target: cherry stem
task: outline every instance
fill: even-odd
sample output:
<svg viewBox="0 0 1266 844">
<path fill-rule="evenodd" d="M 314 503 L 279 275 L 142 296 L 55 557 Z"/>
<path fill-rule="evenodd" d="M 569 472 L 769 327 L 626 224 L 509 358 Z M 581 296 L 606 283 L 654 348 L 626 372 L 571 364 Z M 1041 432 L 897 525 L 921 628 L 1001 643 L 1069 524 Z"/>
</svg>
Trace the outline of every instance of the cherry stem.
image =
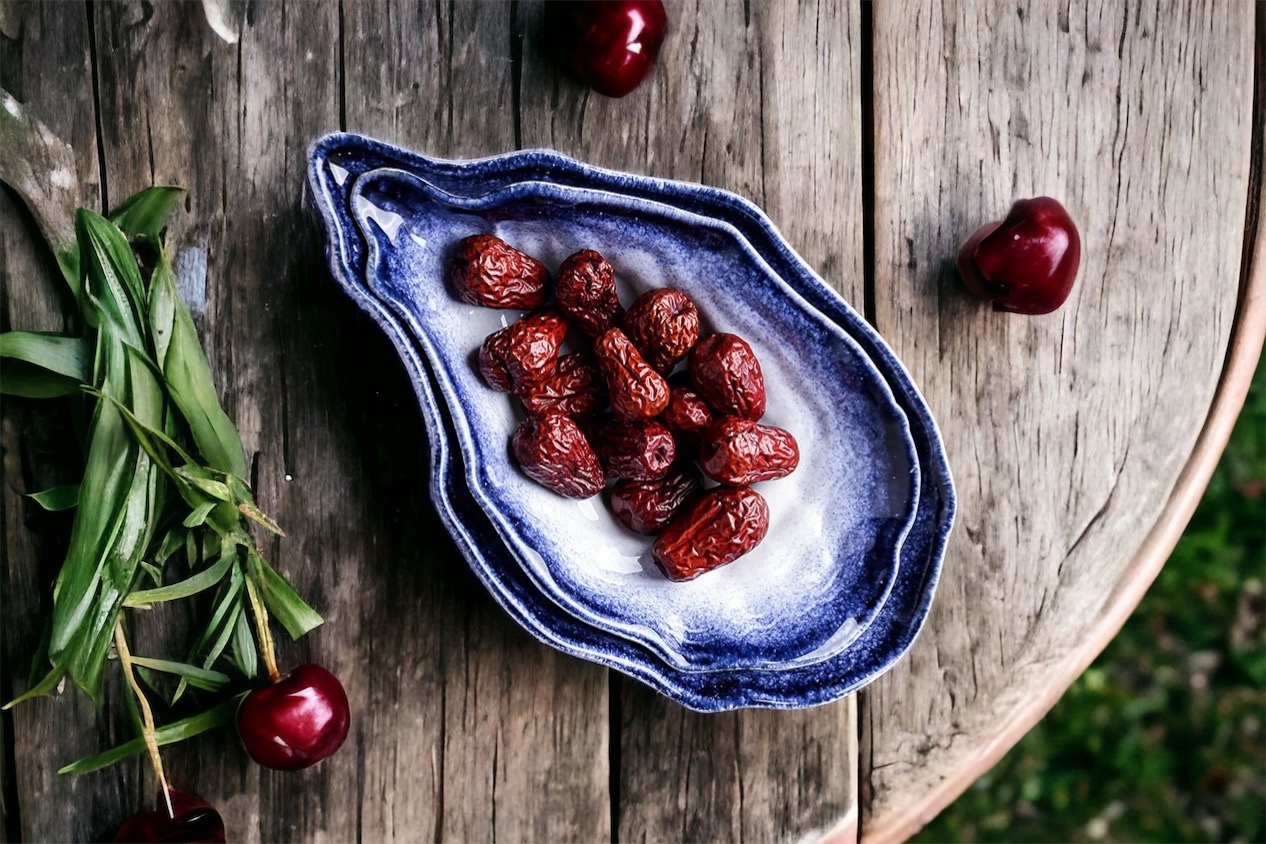
<svg viewBox="0 0 1266 844">
<path fill-rule="evenodd" d="M 160 785 L 166 804 L 169 817 L 174 818 L 174 808 L 172 804 L 169 785 L 165 775 L 155 735 L 156 727 L 151 707 L 135 676 L 134 667 L 125 637 L 122 619 L 116 621 L 114 637 L 117 654 L 128 684 L 138 703 L 142 718 L 142 738 L 148 752 L 153 769 Z"/>
<path fill-rule="evenodd" d="M 261 651 L 271 681 L 275 683 L 281 679 L 281 674 L 277 668 L 274 642 L 269 627 L 269 618 L 267 610 L 259 596 L 252 577 L 248 576 L 246 580 L 246 585 Z"/>
</svg>

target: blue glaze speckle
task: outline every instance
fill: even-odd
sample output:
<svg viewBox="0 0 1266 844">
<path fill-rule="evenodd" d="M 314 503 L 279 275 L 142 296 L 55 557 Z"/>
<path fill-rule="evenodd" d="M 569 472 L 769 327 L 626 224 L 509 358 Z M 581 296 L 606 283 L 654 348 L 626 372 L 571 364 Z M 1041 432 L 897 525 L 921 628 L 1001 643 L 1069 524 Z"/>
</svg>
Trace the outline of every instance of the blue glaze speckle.
<svg viewBox="0 0 1266 844">
<path fill-rule="evenodd" d="M 438 162 L 353 136 L 332 136 L 314 144 L 310 174 L 317 204 L 330 231 L 329 255 L 332 271 L 347 291 L 390 335 L 409 371 L 422 405 L 432 448 L 432 494 L 439 512 L 475 571 L 497 600 L 535 636 L 561 650 L 606 664 L 638 678 L 692 708 L 709 712 L 744 706 L 797 707 L 829 701 L 864 685 L 892 664 L 909 645 L 927 613 L 953 513 L 953 493 L 938 436 L 926 408 L 895 357 L 863 321 L 795 256 L 756 207 L 723 191 L 601 171 L 549 152 L 526 152 L 470 163 Z M 868 629 L 847 647 L 798 667 L 794 659 L 775 667 L 684 671 L 668 664 L 643 644 L 583 622 L 545 598 L 507 550 L 501 533 L 460 480 L 468 472 L 463 453 L 450 447 L 461 438 L 435 399 L 444 389 L 398 315 L 364 285 L 366 254 L 350 212 L 350 187 L 362 174 L 379 167 L 399 167 L 456 194 L 480 195 L 527 180 L 609 191 L 615 205 L 639 197 L 671 204 L 682 211 L 722 219 L 750 243 L 757 254 L 807 302 L 847 332 L 875 363 L 907 416 L 924 481 L 913 526 L 904 544 L 893 590 Z"/>
</svg>

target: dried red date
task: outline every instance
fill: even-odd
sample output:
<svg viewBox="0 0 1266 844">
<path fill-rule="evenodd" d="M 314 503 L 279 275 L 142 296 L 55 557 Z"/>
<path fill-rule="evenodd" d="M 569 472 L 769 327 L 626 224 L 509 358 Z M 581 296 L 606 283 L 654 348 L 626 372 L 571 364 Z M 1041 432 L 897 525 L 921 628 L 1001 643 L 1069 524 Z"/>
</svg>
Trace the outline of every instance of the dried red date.
<svg viewBox="0 0 1266 844">
<path fill-rule="evenodd" d="M 683 292 L 673 289 L 657 289 L 645 293 L 636 300 L 626 315 L 624 329 L 630 339 L 650 365 L 662 374 L 666 374 L 688 354 L 699 338 L 700 328 L 698 311 L 692 301 Z"/>
<path fill-rule="evenodd" d="M 605 408 L 607 397 L 605 383 L 594 359 L 589 355 L 582 353 L 574 353 L 559 357 L 555 373 L 542 381 L 525 385 L 518 393 L 527 413 L 542 414 L 552 410 L 573 416 L 595 413 Z"/>
<path fill-rule="evenodd" d="M 733 415 L 757 421 L 764 413 L 766 404 L 764 380 L 760 365 L 750 346 L 742 339 L 732 334 L 718 333 L 706 337 L 699 341 L 691 353 L 689 371 L 696 389 L 717 416 Z"/>
<path fill-rule="evenodd" d="M 605 476 L 596 455 L 576 423 L 564 414 L 552 412 L 541 416 L 528 416 L 518 427 L 512 436 L 512 451 L 525 473 L 535 481 L 566 497 L 573 498 L 587 498 L 600 492 L 605 484 Z"/>
<path fill-rule="evenodd" d="M 674 581 L 684 581 L 731 562 L 755 548 L 767 535 L 769 524 L 768 505 L 760 494 L 749 487 L 718 487 L 708 492 L 687 507 L 659 536 L 652 548 L 653 558 L 667 578 Z"/>
<path fill-rule="evenodd" d="M 636 532 L 650 535 L 658 533 L 668 525 L 676 513 L 703 488 L 701 479 L 694 467 L 688 464 L 679 464 L 661 479 L 647 481 L 622 480 L 612 488 L 610 501 L 613 512 L 625 526 Z"/>
<path fill-rule="evenodd" d="M 658 418 L 661 423 L 678 435 L 679 439 L 686 441 L 696 441 L 713 421 L 712 413 L 702 398 L 688 386 L 674 383 L 670 388 L 670 397 L 668 405 Z"/>
<path fill-rule="evenodd" d="M 700 465 L 706 475 L 722 484 L 743 485 L 785 477 L 797 467 L 799 460 L 798 444 L 793 436 L 784 429 L 760 424 L 751 420 L 730 416 L 716 421 L 705 431 L 700 450 Z"/>
<path fill-rule="evenodd" d="M 611 328 L 595 340 L 594 351 L 608 388 L 614 414 L 627 419 L 643 420 L 655 417 L 666 408 L 669 398 L 668 384 L 643 358 L 624 333 L 619 328 Z"/>
<path fill-rule="evenodd" d="M 449 275 L 450 282 L 458 298 L 470 304 L 502 309 L 528 309 L 540 306 L 547 300 L 550 275 L 548 269 L 538 260 L 512 247 L 501 239 L 489 234 L 480 234 L 465 238 L 457 244 Z"/>
<path fill-rule="evenodd" d="M 495 390 L 506 392 L 516 391 L 553 376 L 557 367 L 559 349 L 565 337 L 567 328 L 565 321 L 557 313 L 547 311 L 530 315 L 488 336 L 481 347 L 479 355 L 479 368 L 486 382 Z"/>
<path fill-rule="evenodd" d="M 601 254 L 592 250 L 581 250 L 568 257 L 560 267 L 555 290 L 557 305 L 563 313 L 577 324 L 586 336 L 594 338 L 622 322 L 625 312 L 618 299 L 613 267 Z"/>
<path fill-rule="evenodd" d="M 625 478 L 644 481 L 664 477 L 676 457 L 676 446 L 671 432 L 658 422 L 633 422 L 607 416 L 595 420 L 583 429 L 607 476 L 613 478 Z"/>
</svg>

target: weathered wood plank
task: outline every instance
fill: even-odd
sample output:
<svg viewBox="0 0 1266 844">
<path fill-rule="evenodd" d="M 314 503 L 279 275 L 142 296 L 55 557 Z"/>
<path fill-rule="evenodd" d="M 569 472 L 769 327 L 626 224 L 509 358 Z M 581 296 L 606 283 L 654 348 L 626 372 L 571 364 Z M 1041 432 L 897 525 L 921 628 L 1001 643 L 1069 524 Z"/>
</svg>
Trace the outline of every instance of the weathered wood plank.
<svg viewBox="0 0 1266 844">
<path fill-rule="evenodd" d="M 180 184 L 190 189 L 185 208 L 170 229 L 181 287 L 195 312 L 226 408 L 242 433 L 259 503 L 288 530 L 287 539 L 264 546 L 265 553 L 322 612 L 329 623 L 299 644 L 280 643 L 282 666 L 312 660 L 325 665 L 344 681 L 354 711 L 353 731 L 341 753 L 298 775 L 265 771 L 251 763 L 229 732 L 166 752 L 172 779 L 202 794 L 222 810 L 231 837 L 238 840 L 355 839 L 359 830 L 358 783 L 364 757 L 375 738 L 375 691 L 400 668 L 372 655 L 409 627 L 415 617 L 390 599 L 409 592 L 410 574 L 398 544 L 416 538 L 400 511 L 417 503 L 400 472 L 410 469 L 409 458 L 383 454 L 373 416 L 387 413 L 373 391 L 381 385 L 372 368 L 386 357 L 381 347 L 358 353 L 364 343 L 325 286 L 319 237 L 303 204 L 305 147 L 313 136 L 338 127 L 338 8 L 334 3 L 272 3 L 255 5 L 237 45 L 227 45 L 210 30 L 197 3 L 115 4 L 99 6 L 96 33 L 104 162 L 112 201 L 155 182 Z"/>
<path fill-rule="evenodd" d="M 1250 4 L 1134 3 L 1123 6 L 893 2 L 874 8 L 876 320 L 924 390 L 942 426 L 960 497 L 960 514 L 930 622 L 909 656 L 863 695 L 863 835 L 878 841 L 904 838 L 943 806 L 1045 710 L 1090 656 L 1078 646 L 1119 588 L 1134 552 L 1162 509 L 1207 414 L 1234 314 L 1249 161 L 1253 18 Z M 1014 198 L 1045 193 L 1062 198 L 1081 225 L 1083 261 L 1079 286 L 1062 312 L 1039 319 L 995 314 L 966 298 L 952 270 L 953 253 L 976 224 L 1001 216 Z"/>
<path fill-rule="evenodd" d="M 610 837 L 608 742 L 608 684 L 605 670 L 561 655 L 533 640 L 507 617 L 466 571 L 466 565 L 446 537 L 432 542 L 422 563 L 427 584 L 407 597 L 435 615 L 429 631 L 402 649 L 403 659 L 442 683 L 440 719 L 423 739 L 441 743 L 435 773 L 405 762 L 387 767 L 383 753 L 367 758 L 367 772 L 393 800 L 382 800 L 365 808 L 383 814 L 414 810 L 400 796 L 420 791 L 419 778 L 435 776 L 442 800 L 423 829 L 449 840 L 600 840 Z M 372 2 L 345 6 L 346 128 L 440 156 L 471 157 L 513 150 L 516 136 L 513 82 L 512 5 L 489 3 L 429 3 Z M 381 728 L 405 747 L 415 740 L 403 716 Z M 362 827 L 368 837 L 384 836 L 392 828 L 378 822 Z M 397 696 L 404 711 L 418 706 L 406 685 Z M 415 441 L 421 428 L 410 413 L 403 435 Z M 394 829 L 401 838 L 414 838 L 407 826 Z"/>
<path fill-rule="evenodd" d="M 613 100 L 589 93 L 548 55 L 540 43 L 540 3 L 519 6 L 524 43 L 520 102 L 523 146 L 549 146 L 595 164 L 723 186 L 761 203 L 806 258 L 861 309 L 863 290 L 861 234 L 859 24 L 857 8 L 826 2 L 775 3 L 701 2 L 672 5 L 669 33 L 652 80 L 625 99 Z M 622 681 L 618 799 L 620 840 L 772 840 L 798 836 L 829 825 L 848 813 L 854 802 L 855 724 L 848 701 L 806 712 L 753 712 L 708 717 L 691 713 L 631 681 Z"/>
<path fill-rule="evenodd" d="M 74 465 L 69 409 L 63 403 L 5 399 L 1 419 L 4 488 L 0 501 L 3 560 L 0 564 L 0 687 L 5 700 L 28 687 L 28 673 L 51 598 L 51 584 L 64 555 L 67 516 L 47 516 L 22 494 L 77 479 L 82 468 Z M 101 749 L 103 742 L 116 742 L 124 720 L 118 706 L 98 714 L 86 698 L 71 688 L 59 696 L 31 701 L 3 715 L 6 736 L 11 739 L 14 764 L 3 793 L 18 803 L 6 806 L 5 830 L 21 840 L 89 840 L 110 834 L 121 817 L 119 806 L 130 804 L 140 785 L 137 765 L 125 765 L 84 777 L 68 778 L 55 773 L 60 764 Z M 82 204 L 97 208 L 100 198 L 87 7 L 78 3 L 24 3 L 6 7 L 5 33 L 0 35 L 0 84 L 75 149 Z M 0 283 L 3 293 L 0 329 L 64 330 L 70 327 L 59 273 L 32 220 L 7 191 L 0 191 Z M 107 701 L 119 701 L 114 688 L 108 688 Z"/>
</svg>

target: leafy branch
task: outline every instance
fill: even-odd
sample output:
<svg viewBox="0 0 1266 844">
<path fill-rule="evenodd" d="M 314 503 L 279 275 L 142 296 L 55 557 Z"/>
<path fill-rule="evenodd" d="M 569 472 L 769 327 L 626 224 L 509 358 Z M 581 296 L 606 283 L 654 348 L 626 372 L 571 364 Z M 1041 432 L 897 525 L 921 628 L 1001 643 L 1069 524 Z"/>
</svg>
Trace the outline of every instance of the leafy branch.
<svg viewBox="0 0 1266 844">
<path fill-rule="evenodd" d="M 82 207 L 72 213 L 73 193 L 56 186 L 75 183 L 73 154 L 47 128 L 29 118 L 13 98 L 0 89 L 0 177 L 26 200 L 53 250 L 85 329 L 75 336 L 16 331 L 0 335 L 0 392 L 33 398 L 85 395 L 87 454 L 81 483 L 31 495 L 44 508 L 75 509 L 68 550 L 54 585 L 52 613 L 36 663 L 43 678 L 5 707 L 54 690 L 66 676 L 100 705 L 107 667 L 116 659 L 141 711 L 141 738 L 113 750 L 67 766 L 62 771 L 80 774 L 146 749 L 166 794 L 158 747 L 231 721 L 227 690 L 258 679 L 261 655 L 269 679 L 278 679 L 269 612 L 297 639 L 323 620 L 265 560 L 254 541 L 253 528 L 281 536 L 281 528 L 257 506 L 249 486 L 241 437 L 220 403 L 193 318 L 179 294 L 164 233 L 169 215 L 183 191 L 174 187 L 154 187 L 134 195 L 106 216 Z M 210 610 L 183 661 L 132 655 L 122 615 L 213 591 Z M 221 698 L 208 709 L 166 726 L 158 726 L 141 683 L 154 687 L 157 673 L 178 677 L 173 703 L 191 686 Z M 248 609 L 255 620 L 254 635 L 246 616 Z"/>
</svg>

